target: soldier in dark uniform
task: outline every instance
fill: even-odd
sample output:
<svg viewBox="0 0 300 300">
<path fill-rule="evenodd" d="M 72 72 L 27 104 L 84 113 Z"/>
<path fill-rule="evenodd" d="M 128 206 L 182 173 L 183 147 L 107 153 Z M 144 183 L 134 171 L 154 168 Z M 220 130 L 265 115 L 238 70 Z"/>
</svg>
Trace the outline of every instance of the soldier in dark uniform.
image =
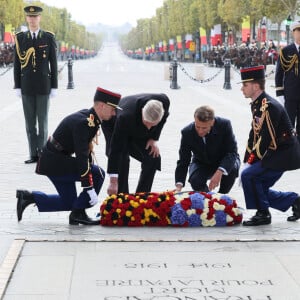
<svg viewBox="0 0 300 300">
<path fill-rule="evenodd" d="M 39 25 L 41 17 L 42 8 L 37 6 L 28 6 L 24 8 L 29 29 L 27 32 L 21 32 L 17 33 L 15 41 L 16 42 L 14 54 L 14 87 L 19 97 L 22 97 L 23 108 L 25 120 L 27 136 L 29 145 L 29 150 L 30 158 L 24 163 L 33 163 L 37 161 L 39 152 L 42 148 L 47 140 L 48 136 L 48 124 L 49 96 L 55 96 L 58 86 L 57 48 L 53 33 L 41 30 Z"/>
<path fill-rule="evenodd" d="M 241 90 L 246 98 L 251 98 L 252 124 L 245 153 L 244 160 L 245 165 L 241 174 L 241 181 L 243 188 L 247 209 L 257 209 L 256 213 L 250 220 L 242 222 L 244 226 L 254 226 L 267 224 L 271 223 L 270 207 L 281 211 L 285 211 L 292 207 L 293 215 L 288 217 L 287 221 L 297 221 L 300 217 L 300 195 L 294 192 L 284 192 L 276 191 L 271 188 L 281 177 L 284 172 L 290 170 L 294 170 L 300 168 L 300 147 L 293 128 L 285 108 L 276 100 L 271 97 L 264 91 L 265 87 L 265 79 L 264 66 L 259 66 L 241 69 L 241 76 L 243 84 Z"/>
<path fill-rule="evenodd" d="M 292 23 L 291 28 L 294 40 L 292 44 L 288 45 L 281 50 L 277 63 L 275 76 L 276 94 L 281 102 L 285 107 L 290 118 L 292 124 L 296 130 L 297 135 L 300 142 L 300 21 Z"/>
<path fill-rule="evenodd" d="M 114 116 L 121 96 L 118 94 L 105 90 L 101 88 L 97 88 L 94 98 L 94 104 L 92 108 L 79 111 L 68 116 L 63 119 L 47 142 L 42 151 L 37 164 L 36 173 L 47 176 L 54 185 L 58 193 L 48 195 L 42 192 L 36 191 L 31 192 L 24 190 L 17 190 L 17 212 L 18 222 L 22 219 L 23 212 L 27 206 L 34 203 L 40 212 L 65 211 L 71 211 L 69 218 L 69 223 L 73 225 L 79 224 L 90 225 L 95 225 L 99 224 L 99 220 L 93 220 L 86 214 L 85 209 L 95 205 L 98 201 L 98 195 L 102 186 L 105 174 L 103 170 L 95 163 L 92 149 L 93 141 L 97 136 L 100 126 L 102 122 L 109 119 Z M 77 197 L 76 184 L 80 180 L 83 190 Z"/>
<path fill-rule="evenodd" d="M 155 94 L 147 93 L 128 96 L 121 99 L 120 103 L 121 111 L 119 110 L 116 117 L 110 121 L 103 123 L 102 128 L 105 135 L 107 148 L 108 162 L 107 172 L 110 176 L 110 183 L 108 189 L 108 194 L 125 193 L 129 193 L 128 180 L 130 156 L 141 162 L 141 171 L 137 187 L 136 192 L 150 192 L 156 171 L 161 169 L 161 158 L 157 144 L 163 127 L 169 114 L 169 108 L 170 102 L 168 97 L 164 94 Z"/>
</svg>

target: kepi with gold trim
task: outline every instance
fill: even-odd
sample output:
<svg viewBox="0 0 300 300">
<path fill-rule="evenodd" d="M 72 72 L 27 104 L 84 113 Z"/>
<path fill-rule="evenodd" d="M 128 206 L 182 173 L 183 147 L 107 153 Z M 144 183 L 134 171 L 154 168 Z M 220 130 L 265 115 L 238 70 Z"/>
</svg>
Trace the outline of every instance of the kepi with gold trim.
<svg viewBox="0 0 300 300">
<path fill-rule="evenodd" d="M 258 80 L 263 79 L 265 79 L 265 67 L 262 65 L 258 66 L 242 68 L 240 71 L 241 75 L 241 83 L 246 82 Z"/>
</svg>

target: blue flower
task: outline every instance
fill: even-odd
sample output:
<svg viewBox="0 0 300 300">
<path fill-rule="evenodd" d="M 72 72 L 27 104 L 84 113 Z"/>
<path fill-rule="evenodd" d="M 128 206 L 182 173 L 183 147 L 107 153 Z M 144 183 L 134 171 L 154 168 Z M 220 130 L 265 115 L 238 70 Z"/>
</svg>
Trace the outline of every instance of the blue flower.
<svg viewBox="0 0 300 300">
<path fill-rule="evenodd" d="M 199 193 L 195 193 L 191 195 L 190 194 L 190 198 L 192 203 L 191 208 L 196 209 L 204 209 L 204 201 L 205 197 L 201 194 Z"/>
<path fill-rule="evenodd" d="M 232 205 L 233 204 L 233 200 L 228 196 L 226 195 L 222 195 L 220 199 L 221 200 L 225 200 L 228 205 Z"/>
<path fill-rule="evenodd" d="M 172 224 L 174 224 L 183 225 L 188 219 L 188 217 L 186 211 L 182 208 L 180 204 L 178 203 L 173 206 L 171 210 L 171 220 Z"/>
<path fill-rule="evenodd" d="M 188 218 L 189 226 L 194 227 L 203 225 L 202 224 L 202 222 L 200 218 L 200 215 L 196 214 L 191 214 Z"/>
<path fill-rule="evenodd" d="M 215 211 L 215 214 L 216 226 L 226 226 L 227 222 L 226 221 L 226 213 L 223 211 Z"/>
</svg>

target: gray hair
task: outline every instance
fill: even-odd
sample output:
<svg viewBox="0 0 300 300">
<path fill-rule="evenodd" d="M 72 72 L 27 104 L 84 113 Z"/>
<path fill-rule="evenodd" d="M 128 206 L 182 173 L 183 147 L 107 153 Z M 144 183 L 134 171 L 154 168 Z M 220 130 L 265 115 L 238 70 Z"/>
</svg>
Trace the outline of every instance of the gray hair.
<svg viewBox="0 0 300 300">
<path fill-rule="evenodd" d="M 160 122 L 164 114 L 164 110 L 163 106 L 161 102 L 157 100 L 149 100 L 146 104 L 142 109 L 142 115 L 144 120 L 148 122 L 153 123 Z"/>
<path fill-rule="evenodd" d="M 199 107 L 195 110 L 194 117 L 198 119 L 198 120 L 202 122 L 206 122 L 209 121 L 214 120 L 215 117 L 214 110 L 210 107 L 206 105 L 207 106 L 203 106 Z"/>
</svg>

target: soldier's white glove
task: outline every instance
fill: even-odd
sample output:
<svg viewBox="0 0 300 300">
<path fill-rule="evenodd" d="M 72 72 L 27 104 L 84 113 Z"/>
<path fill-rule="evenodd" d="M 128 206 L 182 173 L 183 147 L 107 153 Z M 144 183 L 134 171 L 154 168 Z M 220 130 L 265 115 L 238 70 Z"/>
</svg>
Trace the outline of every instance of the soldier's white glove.
<svg viewBox="0 0 300 300">
<path fill-rule="evenodd" d="M 21 90 L 22 89 L 19 88 L 15 89 L 16 96 L 19 98 L 23 97 L 22 96 Z"/>
<path fill-rule="evenodd" d="M 278 98 L 278 102 L 282 104 L 284 107 L 285 101 L 285 99 L 283 95 L 281 96 L 276 97 Z"/>
<path fill-rule="evenodd" d="M 94 189 L 95 188 L 91 188 L 93 189 L 87 190 L 87 192 L 90 198 L 89 203 L 92 206 L 96 205 L 98 202 L 98 197 Z"/>
<path fill-rule="evenodd" d="M 57 96 L 57 89 L 51 89 L 50 94 L 50 98 L 53 98 Z"/>
</svg>

